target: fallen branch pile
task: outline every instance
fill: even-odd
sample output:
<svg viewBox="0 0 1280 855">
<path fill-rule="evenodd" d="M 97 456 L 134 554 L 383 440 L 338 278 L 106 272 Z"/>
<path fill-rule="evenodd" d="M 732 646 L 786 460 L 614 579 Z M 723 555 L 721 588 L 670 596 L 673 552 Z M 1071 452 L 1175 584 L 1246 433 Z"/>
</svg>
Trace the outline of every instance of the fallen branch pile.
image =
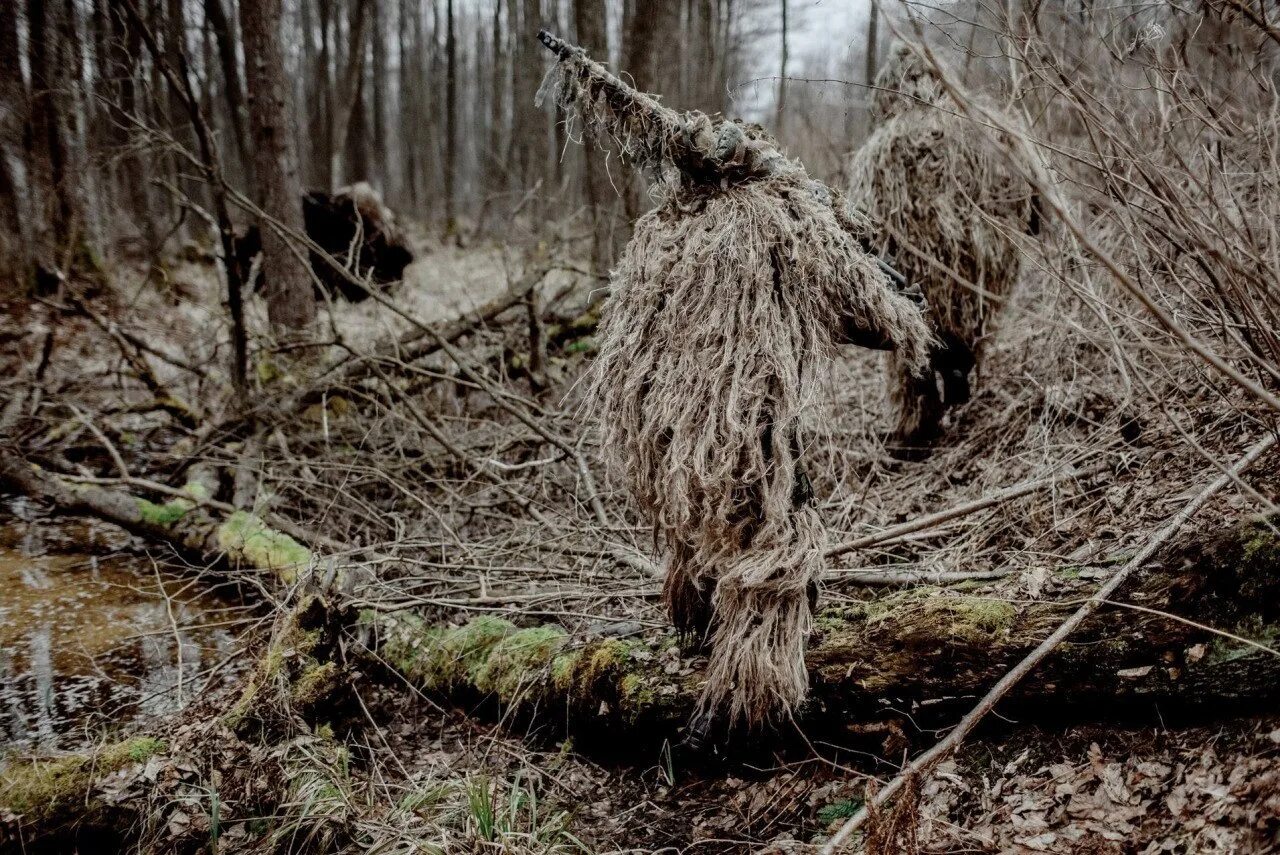
<svg viewBox="0 0 1280 855">
<path fill-rule="evenodd" d="M 1275 445 L 1278 437 L 1272 432 L 1254 444 L 1240 460 L 1197 493 L 1143 548 L 1120 568 L 1086 601 L 992 685 L 979 702 L 946 737 L 914 760 L 841 827 L 824 848 L 824 855 L 832 853 L 880 807 L 898 794 L 912 779 L 933 769 L 937 763 L 951 754 L 990 712 L 1036 670 L 1037 683 L 1054 679 L 1051 673 L 1046 676 L 1044 663 L 1105 604 L 1135 572 L 1140 569 L 1218 492 L 1239 480 L 1239 476 Z M 1260 604 L 1272 600 L 1272 595 L 1255 587 L 1261 583 L 1253 563 L 1259 559 L 1269 563 L 1280 557 L 1272 525 L 1256 530 L 1247 529 L 1231 543 L 1210 545 L 1215 564 L 1197 568 L 1196 581 L 1205 584 L 1220 584 L 1223 578 L 1245 570 L 1248 601 L 1258 595 Z M 1159 668 L 1178 681 L 1187 673 L 1195 697 L 1200 699 L 1217 696 L 1214 687 L 1224 678 L 1232 680 L 1235 690 L 1223 698 L 1233 700 L 1251 692 L 1250 685 L 1257 675 L 1238 671 L 1237 658 L 1227 657 L 1227 666 L 1216 680 L 1200 685 L 1198 664 L 1207 658 L 1202 648 L 1191 663 L 1176 656 L 1149 663 L 1125 675 L 1144 677 Z M 1255 643 L 1247 644 L 1249 656 L 1261 656 L 1264 666 L 1280 666 L 1280 652 Z M 1167 612 L 1188 622 L 1181 625 L 1204 627 L 1209 621 L 1188 619 L 1174 612 Z M 1251 624 L 1271 624 L 1276 617 L 1269 613 Z M 1152 607 L 1144 602 L 1140 615 L 1153 614 Z M 1154 613 L 1164 618 L 1164 609 L 1157 607 Z M 1210 666 L 1222 657 L 1209 658 Z M 1077 637 L 1076 645 L 1088 640 Z"/>
</svg>

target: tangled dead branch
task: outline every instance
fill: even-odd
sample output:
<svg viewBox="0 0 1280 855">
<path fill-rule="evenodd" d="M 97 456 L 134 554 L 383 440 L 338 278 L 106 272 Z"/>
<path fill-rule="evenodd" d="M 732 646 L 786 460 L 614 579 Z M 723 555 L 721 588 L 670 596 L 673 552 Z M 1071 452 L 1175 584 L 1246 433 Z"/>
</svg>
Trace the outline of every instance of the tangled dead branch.
<svg viewBox="0 0 1280 855">
<path fill-rule="evenodd" d="M 823 848 L 823 855 L 830 855 L 879 808 L 902 791 L 914 788 L 918 776 L 928 773 L 943 759 L 949 756 L 1006 695 L 1057 649 L 1065 640 L 1106 603 L 1135 572 L 1144 567 L 1173 536 L 1216 494 L 1239 480 L 1239 476 L 1274 447 L 1278 436 L 1274 432 L 1261 438 L 1232 466 L 1198 491 L 1140 550 L 1121 567 L 1083 604 L 1064 620 L 1032 650 L 1004 674 L 946 736 L 927 751 L 912 760 L 899 775 L 878 791 L 865 807 L 849 819 Z M 1245 549 L 1245 555 L 1254 554 L 1261 544 L 1251 542 Z M 1279 657 L 1273 649 L 1270 654 Z"/>
</svg>

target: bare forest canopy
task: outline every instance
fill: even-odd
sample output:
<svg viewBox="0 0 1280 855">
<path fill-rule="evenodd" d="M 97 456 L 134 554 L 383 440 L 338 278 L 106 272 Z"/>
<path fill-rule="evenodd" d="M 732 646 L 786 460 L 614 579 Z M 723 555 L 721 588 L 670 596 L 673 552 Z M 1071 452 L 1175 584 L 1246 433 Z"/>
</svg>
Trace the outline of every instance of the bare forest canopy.
<svg viewBox="0 0 1280 855">
<path fill-rule="evenodd" d="M 956 851 L 1270 851 L 1280 844 L 1280 231 L 1280 12 L 1273 1 L 840 3 L 833 0 L 14 0 L 0 6 L 0 568 L 22 597 L 1 596 L 0 725 L 19 737 L 0 747 L 0 849 L 167 852 L 741 851 L 906 853 Z M 748 470 L 770 474 L 773 506 L 807 521 L 787 595 L 794 715 L 767 729 L 692 722 L 716 659 L 679 638 L 663 601 L 664 566 L 706 554 L 666 542 L 650 511 L 713 468 L 734 519 L 729 552 L 753 539 Z M 845 344 L 886 347 L 895 338 L 932 366 L 944 346 L 969 360 L 926 391 L 944 398 L 923 449 L 896 445 L 892 359 Z M 629 431 L 600 421 L 607 373 L 654 452 L 649 499 L 614 465 Z M 74 621 L 113 608 L 48 607 L 94 596 L 122 577 L 154 592 L 145 621 L 97 632 Z M 138 659 L 149 676 L 101 696 L 133 698 L 127 717 L 58 672 L 76 653 L 92 680 L 116 678 Z M 754 417 L 738 394 L 656 394 L 635 353 L 704 389 L 748 376 Z M 917 303 L 973 306 L 971 337 L 934 346 Z M 846 203 L 911 181 L 938 188 L 909 198 L 899 222 Z M 744 456 L 667 436 L 708 426 L 746 439 Z M 876 335 L 857 289 L 894 308 L 894 335 Z M 148 644 L 108 669 L 95 649 L 122 635 Z M 884 66 L 905 69 L 904 93 L 872 84 Z M 972 181 L 1016 217 L 976 209 Z M 764 560 L 750 574 L 770 584 L 782 574 Z M 794 336 L 759 332 L 783 315 Z"/>
<path fill-rule="evenodd" d="M 866 132 L 864 82 L 885 32 L 868 44 L 856 28 L 858 11 L 792 1 L 789 15 L 773 0 L 579 0 L 277 0 L 261 10 L 279 24 L 286 98 L 272 103 L 297 130 L 296 163 L 302 188 L 327 191 L 367 180 L 400 215 L 469 234 L 506 230 L 515 210 L 521 236 L 539 237 L 548 223 L 596 206 L 607 209 L 614 241 L 624 239 L 625 223 L 648 205 L 634 179 L 618 161 L 592 167 L 555 105 L 534 106 L 546 63 L 531 36 L 542 26 L 565 35 L 626 72 L 640 90 L 656 92 L 683 108 L 771 121 L 796 154 L 837 170 L 851 138 Z M 75 175 L 50 218 L 71 218 L 84 241 L 98 250 L 125 241 L 146 247 L 203 232 L 204 224 L 185 198 L 208 210 L 208 190 L 191 177 L 195 167 L 182 153 L 200 149 L 185 100 L 188 83 L 219 150 L 221 178 L 236 190 L 254 197 L 254 159 L 261 144 L 250 115 L 255 93 L 238 4 L 224 0 L 52 0 L 30 3 L 20 0 L 3 23 L 6 99 L 15 99 L 3 130 L 10 170 L 23 146 L 50 147 L 46 177 L 35 162 L 5 180 L 21 184 Z M 800 76 L 850 81 L 786 86 L 776 78 L 782 68 Z M 132 5 L 151 31 L 158 55 L 130 22 Z M 29 110 L 34 140 L 20 131 Z"/>
</svg>

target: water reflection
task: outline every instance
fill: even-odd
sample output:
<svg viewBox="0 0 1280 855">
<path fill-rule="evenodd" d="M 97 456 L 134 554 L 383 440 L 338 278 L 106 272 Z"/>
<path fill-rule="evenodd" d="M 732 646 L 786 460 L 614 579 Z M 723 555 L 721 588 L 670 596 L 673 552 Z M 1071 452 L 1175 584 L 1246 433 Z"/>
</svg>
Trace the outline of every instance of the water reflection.
<svg viewBox="0 0 1280 855">
<path fill-rule="evenodd" d="M 226 665 L 236 647 L 236 619 L 241 613 L 233 605 L 211 596 L 194 594 L 190 581 L 166 577 L 162 587 L 148 560 L 128 557 L 101 559 L 80 555 L 29 556 L 20 551 L 0 548 L 0 746 L 28 748 L 71 748 L 93 741 L 103 726 L 117 727 L 147 717 L 171 712 L 192 698 L 210 678 L 225 679 L 233 676 Z"/>
</svg>

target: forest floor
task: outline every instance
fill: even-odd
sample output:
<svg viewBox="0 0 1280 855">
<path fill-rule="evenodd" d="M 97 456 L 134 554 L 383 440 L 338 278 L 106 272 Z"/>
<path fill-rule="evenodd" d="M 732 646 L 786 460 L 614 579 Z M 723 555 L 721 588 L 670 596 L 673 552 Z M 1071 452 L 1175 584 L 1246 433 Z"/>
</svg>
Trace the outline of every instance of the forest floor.
<svg viewBox="0 0 1280 855">
<path fill-rule="evenodd" d="M 450 851 L 812 851 L 910 756 L 940 737 L 985 687 L 938 696 L 901 672 L 983 673 L 973 660 L 1030 630 L 1047 634 L 1036 609 L 1077 604 L 1260 434 L 1250 407 L 1161 350 L 1123 351 L 1033 270 L 991 351 L 976 398 L 953 416 L 947 437 L 927 460 L 902 462 L 888 455 L 880 356 L 850 352 L 835 360 L 826 408 L 815 405 L 807 441 L 820 507 L 837 544 L 1031 481 L 1049 486 L 831 560 L 823 596 L 827 640 L 856 625 L 843 656 L 880 665 L 896 689 L 845 721 L 834 707 L 775 750 L 698 754 L 679 749 L 679 731 L 627 732 L 605 699 L 534 714 L 504 690 L 485 695 L 366 658 L 349 670 L 359 702 L 343 737 L 352 762 L 341 790 L 359 847 L 412 852 L 412 841 Z M 377 301 L 331 307 L 318 355 L 296 360 L 265 345 L 255 351 L 256 387 L 267 404 L 252 428 L 222 435 L 203 427 L 235 420 L 211 368 L 228 358 L 215 270 L 198 258 L 145 272 L 122 267 L 105 294 L 86 302 L 150 349 L 132 348 L 89 316 L 49 301 L 9 307 L 0 337 L 10 393 L 24 392 L 23 451 L 63 477 L 114 489 L 181 488 L 195 459 L 221 470 L 221 501 L 314 534 L 312 552 L 373 577 L 339 595 L 364 614 L 419 614 L 429 625 L 472 626 L 476 617 L 502 617 L 518 628 L 559 625 L 570 645 L 618 637 L 639 669 L 658 661 L 672 680 L 695 679 L 700 661 L 671 654 L 651 538 L 605 471 L 583 422 L 582 377 L 590 358 L 596 282 L 562 261 L 537 285 L 545 315 L 545 374 L 530 386 L 530 323 L 519 305 L 467 334 L 426 359 L 371 359 L 376 347 L 467 314 L 511 290 L 534 262 L 506 247 L 447 249 L 423 244 L 388 310 Z M 1149 684 L 1113 708 L 1091 696 L 1064 700 L 1046 687 L 991 717 L 980 733 L 905 799 L 916 839 L 893 845 L 920 852 L 1280 852 L 1280 718 L 1273 711 L 1280 691 L 1243 691 L 1188 699 L 1157 675 L 1205 663 L 1269 662 L 1280 619 L 1270 602 L 1229 612 L 1233 622 L 1167 642 L 1143 625 L 1150 647 L 1117 648 L 1106 685 Z M 262 574 L 239 574 L 177 556 L 162 543 L 46 520 L 41 504 L 11 497 L 4 508 L 4 567 L 41 564 L 44 577 L 92 565 L 95 584 L 136 589 L 137 613 L 86 610 L 52 633 L 52 643 L 113 619 L 129 628 L 114 645 L 173 637 L 125 659 L 135 675 L 105 671 L 102 650 L 83 649 L 78 665 L 53 655 L 37 677 L 32 633 L 13 623 L 0 637 L 18 653 L 0 662 L 12 765 L 33 752 L 74 751 L 138 731 L 167 729 L 185 700 L 198 695 L 197 710 L 226 705 L 298 592 Z M 1280 493 L 1280 459 L 1271 453 L 1235 489 L 1219 494 L 1161 556 L 1174 573 L 1183 551 L 1247 521 Z M 127 693 L 83 700 L 100 715 L 71 715 L 61 733 L 31 727 L 43 692 L 61 710 L 86 691 L 59 679 L 58 668 L 138 685 Z M 220 824 L 220 852 L 255 846 L 263 825 L 235 810 Z M 167 807 L 151 838 L 189 845 L 198 810 Z M 313 379 L 352 352 L 379 369 L 331 389 Z M 20 569 L 2 578 L 35 604 L 20 619 L 41 627 L 40 592 L 57 589 Z M 163 389 L 197 415 L 179 426 L 131 361 L 140 354 Z M 1144 589 L 1133 595 L 1158 612 L 1183 601 Z M 102 582 L 95 555 L 125 574 Z M 265 320 L 256 298 L 249 310 L 260 341 Z M 85 587 L 70 599 L 103 600 L 102 590 Z M 517 674 L 517 684 L 548 682 L 547 674 Z M 1216 620 L 1192 610 L 1180 622 Z M 368 643 L 358 630 L 343 649 Z"/>
</svg>

